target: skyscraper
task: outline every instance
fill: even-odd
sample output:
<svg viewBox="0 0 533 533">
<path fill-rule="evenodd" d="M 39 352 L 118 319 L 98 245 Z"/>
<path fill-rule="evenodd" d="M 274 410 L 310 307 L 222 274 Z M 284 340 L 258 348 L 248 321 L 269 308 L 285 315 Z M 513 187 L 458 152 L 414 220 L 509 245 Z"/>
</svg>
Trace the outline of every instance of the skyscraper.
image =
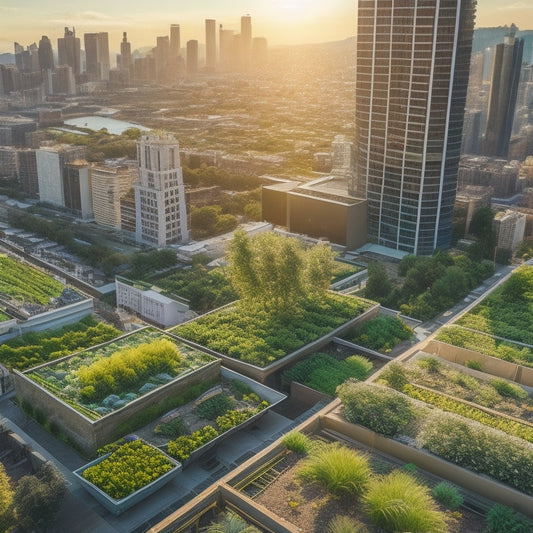
<svg viewBox="0 0 533 533">
<path fill-rule="evenodd" d="M 357 37 L 356 100 L 356 176 L 351 193 L 366 193 L 368 210 L 368 236 L 370 241 L 395 249 L 417 254 L 431 254 L 434 250 L 450 246 L 452 223 L 473 30 L 476 0 L 426 0 L 415 2 L 411 0 L 359 0 Z"/>
<path fill-rule="evenodd" d="M 170 29 L 169 57 L 168 64 L 168 76 L 170 81 L 175 82 L 179 76 L 183 74 L 183 59 L 181 56 L 180 25 L 179 24 L 171 24 Z"/>
<path fill-rule="evenodd" d="M 84 42 L 86 57 L 86 72 L 92 76 L 96 80 L 109 80 L 110 60 L 109 56 L 108 33 L 106 32 L 101 32 L 97 33 L 84 33 Z"/>
<path fill-rule="evenodd" d="M 251 64 L 252 38 L 252 34 L 251 15 L 245 15 L 241 17 L 241 27 L 240 42 L 241 50 L 242 64 L 245 69 L 249 68 Z"/>
<path fill-rule="evenodd" d="M 198 69 L 198 40 L 188 40 L 186 49 L 187 59 L 187 74 L 195 74 Z"/>
<path fill-rule="evenodd" d="M 137 148 L 139 171 L 139 182 L 134 185 L 136 213 L 136 241 L 157 246 L 162 246 L 188 241 L 188 232 L 184 188 L 178 142 L 172 134 L 167 133 L 160 136 L 152 135 L 143 135 L 138 143 Z"/>
<path fill-rule="evenodd" d="M 65 26 L 63 38 L 58 38 L 58 65 L 67 65 L 71 67 L 74 75 L 78 76 L 80 73 L 81 58 L 80 53 L 80 39 L 75 36 L 75 29 L 70 30 Z"/>
<path fill-rule="evenodd" d="M 493 62 L 486 128 L 483 143 L 483 154 L 486 155 L 506 158 L 508 154 L 519 83 L 524 43 L 522 39 L 515 39 L 512 29 L 510 34 L 506 36 L 504 42 L 496 45 L 493 55 Z"/>
<path fill-rule="evenodd" d="M 122 69 L 126 69 L 131 71 L 132 67 L 132 62 L 131 43 L 128 42 L 127 37 L 127 33 L 123 31 L 123 38 L 120 47 L 121 54 L 120 55 L 121 59 L 120 61 L 120 65 Z"/>
<path fill-rule="evenodd" d="M 41 69 L 54 69 L 54 62 L 52 46 L 50 39 L 46 36 L 43 35 L 39 43 L 38 51 L 39 65 Z"/>
<path fill-rule="evenodd" d="M 216 66 L 216 21 L 213 19 L 205 19 L 206 45 L 206 68 L 211 71 L 215 70 Z"/>
<path fill-rule="evenodd" d="M 162 83 L 166 82 L 168 77 L 167 69 L 169 58 L 169 54 L 170 42 L 168 36 L 158 36 L 156 41 L 157 45 L 155 49 L 155 53 L 156 75 L 157 81 Z"/>
</svg>

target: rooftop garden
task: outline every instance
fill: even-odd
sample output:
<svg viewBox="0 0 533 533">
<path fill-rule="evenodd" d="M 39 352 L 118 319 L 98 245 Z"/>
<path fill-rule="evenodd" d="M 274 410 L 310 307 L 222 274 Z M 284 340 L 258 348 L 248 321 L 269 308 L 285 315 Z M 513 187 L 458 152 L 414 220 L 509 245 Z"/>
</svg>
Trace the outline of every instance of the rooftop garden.
<svg viewBox="0 0 533 533">
<path fill-rule="evenodd" d="M 327 292 L 330 283 L 333 257 L 330 247 L 322 244 L 304 250 L 296 239 L 280 237 L 272 233 L 261 234 L 251 240 L 244 232 L 240 231 L 235 234 L 229 253 L 229 274 L 234 289 L 240 298 L 234 306 L 217 311 L 176 327 L 171 332 L 222 354 L 263 367 L 321 337 L 367 310 L 372 304 L 368 301 Z"/>
<path fill-rule="evenodd" d="M 21 305 L 33 304 L 34 305 L 45 306 L 49 305 L 54 298 L 58 298 L 61 294 L 64 288 L 63 284 L 46 274 L 26 264 L 16 260 L 6 255 L 0 254 L 0 295 L 9 300 L 12 300 Z"/>
<path fill-rule="evenodd" d="M 0 310 L 0 322 L 6 321 L 12 319 L 8 315 Z"/>
<path fill-rule="evenodd" d="M 179 376 L 201 367 L 215 358 L 177 342 L 168 335 L 154 327 L 141 330 L 52 363 L 28 370 L 25 375 L 89 418 L 95 420 L 119 408 Z"/>
<path fill-rule="evenodd" d="M 74 324 L 65 326 L 59 329 L 25 333 L 21 336 L 6 341 L 0 345 L 0 362 L 9 369 L 15 369 L 22 371 L 47 362 L 60 358 L 89 347 L 104 343 L 120 335 L 120 331 L 109 325 L 98 321 L 90 315 Z"/>
<path fill-rule="evenodd" d="M 481 332 L 511 340 L 533 345 L 533 266 L 524 265 L 515 270 L 508 280 L 486 298 L 471 311 L 460 318 L 455 324 Z"/>
</svg>

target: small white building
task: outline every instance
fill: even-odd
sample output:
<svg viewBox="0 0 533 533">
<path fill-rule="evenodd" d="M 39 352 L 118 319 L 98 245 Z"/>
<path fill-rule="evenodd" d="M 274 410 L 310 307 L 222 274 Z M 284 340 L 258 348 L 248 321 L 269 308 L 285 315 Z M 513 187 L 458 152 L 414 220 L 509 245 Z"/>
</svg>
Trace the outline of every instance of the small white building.
<svg viewBox="0 0 533 533">
<path fill-rule="evenodd" d="M 172 299 L 160 293 L 153 287 L 146 283 L 136 282 L 118 276 L 115 278 L 116 290 L 116 299 L 117 307 L 134 313 L 142 319 L 160 326 L 166 328 L 179 324 L 191 318 L 188 301 L 184 299 Z"/>
</svg>

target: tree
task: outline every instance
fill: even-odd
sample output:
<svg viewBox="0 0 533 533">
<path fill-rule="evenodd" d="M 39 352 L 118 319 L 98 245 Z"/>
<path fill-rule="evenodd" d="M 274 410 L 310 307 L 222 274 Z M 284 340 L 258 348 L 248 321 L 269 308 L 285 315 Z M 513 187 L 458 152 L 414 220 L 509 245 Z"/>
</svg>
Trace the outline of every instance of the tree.
<svg viewBox="0 0 533 533">
<path fill-rule="evenodd" d="M 492 226 L 494 217 L 494 212 L 488 207 L 480 207 L 474 211 L 470 225 L 469 232 L 476 237 L 479 243 L 481 253 L 483 258 L 492 259 L 494 254 L 494 250 L 497 242 L 496 235 Z"/>
<path fill-rule="evenodd" d="M 10 529 L 14 524 L 14 517 L 12 505 L 14 493 L 11 487 L 9 475 L 8 476 L 2 463 L 0 463 L 0 533 L 3 533 L 10 530 Z"/>
<path fill-rule="evenodd" d="M 241 299 L 241 305 L 259 305 L 275 314 L 296 312 L 302 300 L 327 289 L 331 276 L 332 254 L 330 247 L 322 244 L 305 250 L 296 239 L 282 237 L 272 233 L 266 233 L 256 236 L 252 241 L 243 230 L 236 231 L 229 252 L 229 274 L 234 289 Z"/>
<path fill-rule="evenodd" d="M 368 269 L 368 278 L 365 290 L 365 296 L 370 299 L 380 300 L 388 297 L 393 290 L 392 282 L 389 279 L 384 266 L 379 263 L 370 263 Z"/>
<path fill-rule="evenodd" d="M 53 523 L 59 511 L 66 489 L 65 480 L 51 462 L 46 462 L 35 475 L 28 475 L 21 478 L 17 485 L 14 497 L 14 502 L 18 522 L 24 529 L 46 531 L 47 527 Z"/>
</svg>

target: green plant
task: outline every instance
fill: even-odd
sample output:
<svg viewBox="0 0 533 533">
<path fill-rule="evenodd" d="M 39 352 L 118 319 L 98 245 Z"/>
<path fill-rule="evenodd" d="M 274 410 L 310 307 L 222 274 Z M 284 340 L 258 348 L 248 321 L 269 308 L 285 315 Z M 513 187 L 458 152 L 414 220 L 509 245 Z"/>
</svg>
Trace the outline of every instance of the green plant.
<svg viewBox="0 0 533 533">
<path fill-rule="evenodd" d="M 186 433 L 186 429 L 184 421 L 181 417 L 176 417 L 168 422 L 161 423 L 154 428 L 154 433 L 163 435 L 171 438 L 175 438 L 182 435 Z"/>
<path fill-rule="evenodd" d="M 489 380 L 490 385 L 492 385 L 500 395 L 510 397 L 518 400 L 522 400 L 528 397 L 527 392 L 523 388 L 516 384 L 510 382 L 504 379 L 496 378 Z"/>
<path fill-rule="evenodd" d="M 381 315 L 364 323 L 361 327 L 356 330 L 355 334 L 349 338 L 353 342 L 378 351 L 389 352 L 401 341 L 410 339 L 413 335 L 413 330 L 406 325 L 398 316 Z"/>
<path fill-rule="evenodd" d="M 338 443 L 332 443 L 312 447 L 304 464 L 298 472 L 298 476 L 308 481 L 321 482 L 332 494 L 346 494 L 357 495 L 362 493 L 369 481 L 371 470 L 366 456 Z"/>
<path fill-rule="evenodd" d="M 231 385 L 231 389 L 234 395 L 238 400 L 242 399 L 244 395 L 248 395 L 253 392 L 249 385 L 242 381 L 238 380 L 232 380 Z"/>
<path fill-rule="evenodd" d="M 418 472 L 418 467 L 413 463 L 405 463 L 402 468 L 404 471 L 414 475 L 415 474 Z"/>
<path fill-rule="evenodd" d="M 337 388 L 337 393 L 343 404 L 344 416 L 351 422 L 362 425 L 378 433 L 388 436 L 395 436 L 413 419 L 414 413 L 410 400 L 402 394 L 390 389 L 370 383 L 356 382 L 350 380 Z"/>
<path fill-rule="evenodd" d="M 404 472 L 397 470 L 387 476 L 373 480 L 367 492 L 363 495 L 364 505 L 367 512 L 373 523 L 389 531 L 408 531 L 412 533 L 429 533 L 446 532 L 447 530 L 444 514 L 438 511 L 434 502 L 429 494 L 429 489 L 415 480 L 412 476 Z"/>
<path fill-rule="evenodd" d="M 301 454 L 305 454 L 309 451 L 311 443 L 310 439 L 304 434 L 296 430 L 294 430 L 285 434 L 282 438 L 282 443 L 290 450 L 297 453 Z"/>
<path fill-rule="evenodd" d="M 482 365 L 479 361 L 475 360 L 469 360 L 465 361 L 465 366 L 474 370 L 482 371 Z"/>
<path fill-rule="evenodd" d="M 401 391 L 405 385 L 409 382 L 405 369 L 399 363 L 393 362 L 387 365 L 380 375 L 379 378 L 384 381 L 392 388 L 396 390 Z"/>
<path fill-rule="evenodd" d="M 227 511 L 220 520 L 215 521 L 205 528 L 201 529 L 202 533 L 260 533 L 258 529 L 248 524 L 245 520 L 235 513 L 231 511 Z"/>
<path fill-rule="evenodd" d="M 487 517 L 485 533 L 530 533 L 533 529 L 533 522 L 524 517 L 519 515 L 511 508 L 501 504 L 495 504 L 489 511 Z"/>
<path fill-rule="evenodd" d="M 433 373 L 437 373 L 441 370 L 442 364 L 440 360 L 434 357 L 425 357 L 417 361 L 417 363 L 420 367 L 425 369 L 429 372 Z"/>
<path fill-rule="evenodd" d="M 462 496 L 456 487 L 445 482 L 439 482 L 432 490 L 432 496 L 441 504 L 452 511 L 454 511 L 460 507 L 463 503 L 463 498 Z"/>
<path fill-rule="evenodd" d="M 190 435 L 183 435 L 167 444 L 167 454 L 181 462 L 182 462 L 189 458 L 194 451 L 218 436 L 218 431 L 211 426 L 208 425 L 194 432 Z"/>
<path fill-rule="evenodd" d="M 327 533 L 365 533 L 367 530 L 364 525 L 353 519 L 347 516 L 337 516 L 328 523 L 327 529 Z"/>
<path fill-rule="evenodd" d="M 232 397 L 222 394 L 218 394 L 210 397 L 203 401 L 196 407 L 195 412 L 197 416 L 210 420 L 215 420 L 218 416 L 222 416 L 228 411 L 234 408 L 236 403 Z"/>
<path fill-rule="evenodd" d="M 147 445 L 140 440 L 124 443 L 108 457 L 97 464 L 89 467 L 83 471 L 82 476 L 114 499 L 121 499 L 145 486 L 174 468 L 174 464 L 161 452 L 155 448 Z"/>
</svg>

